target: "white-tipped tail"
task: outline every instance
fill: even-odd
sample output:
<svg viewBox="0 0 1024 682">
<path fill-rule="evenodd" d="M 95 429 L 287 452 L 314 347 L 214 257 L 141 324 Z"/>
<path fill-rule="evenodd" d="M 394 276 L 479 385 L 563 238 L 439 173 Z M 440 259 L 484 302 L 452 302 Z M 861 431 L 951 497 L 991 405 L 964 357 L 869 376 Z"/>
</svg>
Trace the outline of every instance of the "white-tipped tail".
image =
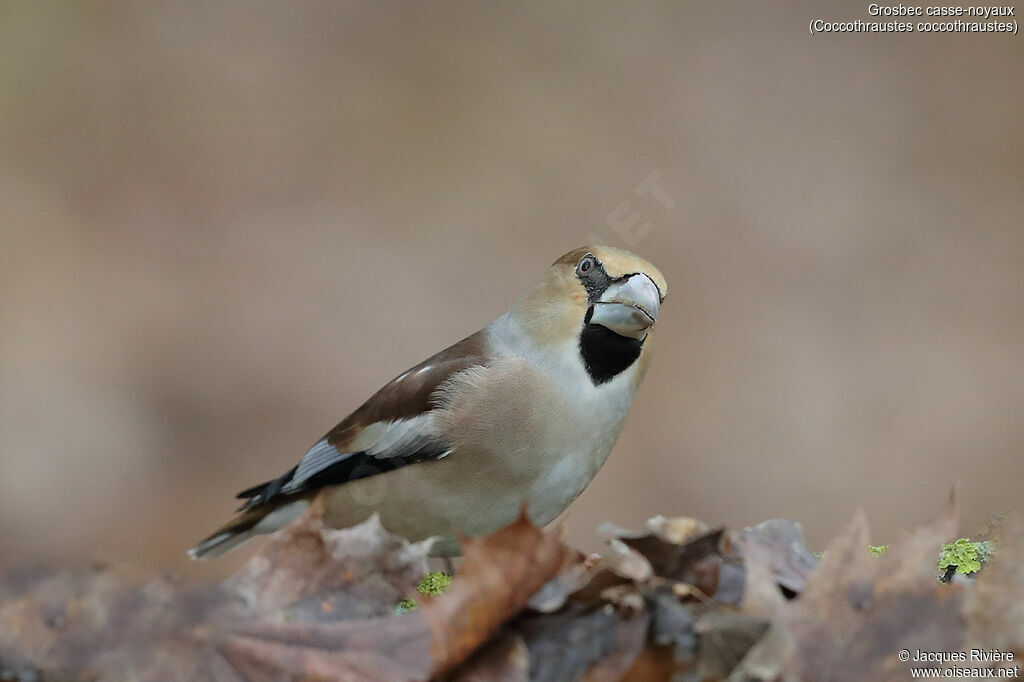
<svg viewBox="0 0 1024 682">
<path fill-rule="evenodd" d="M 191 560 L 204 560 L 216 558 L 248 541 L 256 534 L 251 530 L 237 532 L 231 531 L 218 532 L 189 549 L 187 553 Z"/>
<path fill-rule="evenodd" d="M 194 560 L 203 560 L 215 558 L 243 544 L 257 535 L 270 533 L 286 525 L 307 510 L 309 506 L 308 501 L 300 499 L 264 512 L 258 508 L 250 510 L 188 550 L 188 557 Z"/>
</svg>

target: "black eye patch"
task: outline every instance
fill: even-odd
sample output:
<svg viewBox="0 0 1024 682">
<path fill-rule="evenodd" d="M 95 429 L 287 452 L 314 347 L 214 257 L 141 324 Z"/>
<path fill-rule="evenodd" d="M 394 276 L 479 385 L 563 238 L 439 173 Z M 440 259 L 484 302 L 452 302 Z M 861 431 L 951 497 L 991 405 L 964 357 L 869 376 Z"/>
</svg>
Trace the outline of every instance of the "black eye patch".
<svg viewBox="0 0 1024 682">
<path fill-rule="evenodd" d="M 595 265 L 585 274 L 578 274 L 577 276 L 587 292 L 588 298 L 588 303 L 592 305 L 597 302 L 606 289 L 616 280 L 611 278 L 606 271 L 602 263 L 595 258 L 594 261 Z"/>
</svg>

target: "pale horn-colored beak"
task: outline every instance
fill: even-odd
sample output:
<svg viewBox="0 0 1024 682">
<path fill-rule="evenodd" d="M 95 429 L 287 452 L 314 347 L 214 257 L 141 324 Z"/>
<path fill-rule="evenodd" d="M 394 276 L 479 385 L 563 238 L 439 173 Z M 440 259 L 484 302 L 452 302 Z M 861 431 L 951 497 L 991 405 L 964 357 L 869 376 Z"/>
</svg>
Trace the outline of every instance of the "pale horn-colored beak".
<svg viewBox="0 0 1024 682">
<path fill-rule="evenodd" d="M 622 281 L 610 285 L 595 304 L 590 323 L 603 326 L 617 334 L 640 340 L 645 339 L 648 329 L 657 322 L 660 305 L 660 293 L 653 281 L 646 275 L 637 273 Z"/>
</svg>

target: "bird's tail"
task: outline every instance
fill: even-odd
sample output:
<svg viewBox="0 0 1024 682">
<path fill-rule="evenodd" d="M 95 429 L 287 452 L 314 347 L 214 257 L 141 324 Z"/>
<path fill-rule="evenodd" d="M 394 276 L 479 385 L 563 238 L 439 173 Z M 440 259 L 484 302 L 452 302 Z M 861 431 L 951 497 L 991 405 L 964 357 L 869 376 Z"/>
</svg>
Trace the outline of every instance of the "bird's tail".
<svg viewBox="0 0 1024 682">
<path fill-rule="evenodd" d="M 303 513 L 309 505 L 307 500 L 299 499 L 280 504 L 265 505 L 248 509 L 188 550 L 188 557 L 194 560 L 203 560 L 215 558 L 241 545 L 257 535 L 270 533 L 282 527 Z"/>
</svg>

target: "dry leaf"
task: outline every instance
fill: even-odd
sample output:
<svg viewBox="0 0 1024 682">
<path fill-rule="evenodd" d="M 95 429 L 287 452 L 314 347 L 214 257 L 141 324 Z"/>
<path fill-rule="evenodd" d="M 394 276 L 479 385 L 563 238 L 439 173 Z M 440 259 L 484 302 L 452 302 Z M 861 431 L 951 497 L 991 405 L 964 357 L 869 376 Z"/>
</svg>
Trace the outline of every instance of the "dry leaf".
<svg viewBox="0 0 1024 682">
<path fill-rule="evenodd" d="M 448 682 L 493 682 L 497 680 L 504 682 L 529 682 L 529 653 L 523 640 L 516 634 L 505 632 L 498 635 L 480 649 L 448 679 Z"/>
<path fill-rule="evenodd" d="M 695 538 L 708 532 L 709 528 L 704 522 L 688 517 L 665 517 L 660 515 L 650 518 L 646 523 L 647 529 L 653 534 L 667 542 L 675 544 L 683 544 Z"/>
<path fill-rule="evenodd" d="M 910 665 L 899 660 L 898 650 L 957 651 L 963 642 L 964 624 L 960 611 L 962 592 L 960 587 L 938 584 L 934 566 L 941 544 L 953 537 L 956 529 L 955 505 L 951 504 L 937 521 L 920 529 L 876 558 L 866 551 L 869 541 L 867 522 L 861 511 L 847 529 L 829 545 L 825 556 L 799 598 L 786 605 L 781 624 L 792 636 L 796 648 L 786 670 L 800 679 L 860 682 L 864 680 L 907 680 Z"/>
<path fill-rule="evenodd" d="M 696 622 L 695 629 L 699 644 L 697 652 L 696 673 L 700 679 L 722 679 L 728 676 L 753 646 L 767 631 L 769 623 L 763 619 L 743 614 L 732 608 L 721 606 L 717 606 L 704 612 Z"/>
<path fill-rule="evenodd" d="M 759 556 L 771 570 L 774 581 L 792 596 L 802 591 L 810 574 L 817 564 L 817 560 L 806 544 L 801 525 L 794 521 L 783 519 L 772 519 L 743 529 L 734 535 L 736 542 L 744 552 L 755 547 L 760 551 Z"/>
<path fill-rule="evenodd" d="M 522 515 L 517 522 L 483 538 L 463 540 L 463 558 L 458 575 L 447 592 L 418 611 L 425 614 L 430 624 L 433 635 L 431 647 L 434 674 L 440 673 L 467 659 L 471 653 L 489 639 L 503 623 L 523 609 L 532 596 L 562 568 L 571 552 L 562 542 L 559 532 L 542 530 L 534 526 Z"/>
<path fill-rule="evenodd" d="M 325 620 L 320 604 L 326 600 L 338 620 L 386 615 L 392 611 L 391 605 L 410 592 L 428 570 L 427 558 L 432 540 L 414 544 L 386 531 L 376 515 L 361 524 L 342 530 L 324 529 L 320 516 L 314 511 L 275 534 L 238 572 L 224 583 L 224 588 L 241 599 L 251 608 L 270 613 L 287 613 L 289 620 Z M 310 616 L 297 612 L 311 610 Z"/>
<path fill-rule="evenodd" d="M 612 670 L 623 672 L 632 665 L 633 660 L 643 647 L 647 628 L 647 614 L 634 614 L 607 606 L 594 608 L 577 603 L 572 603 L 556 614 L 524 614 L 513 622 L 512 627 L 523 639 L 529 651 L 530 660 L 531 682 L 561 682 L 569 680 L 581 680 L 590 671 L 600 679 Z"/>
<path fill-rule="evenodd" d="M 815 568 L 797 523 L 774 520 L 730 535 L 689 519 L 653 518 L 641 535 L 618 530 L 609 556 L 593 563 L 562 544 L 559 534 L 535 528 L 524 519 L 489 536 L 467 541 L 460 571 L 448 592 L 409 614 L 393 615 L 394 605 L 426 571 L 427 544 L 411 544 L 386 532 L 375 519 L 345 531 L 326 530 L 312 514 L 272 537 L 261 552 L 234 577 L 218 587 L 183 587 L 166 578 L 143 581 L 109 570 L 62 571 L 8 570 L 0 576 L 0 682 L 91 682 L 108 679 L 232 682 L 294 680 L 385 682 L 444 679 L 450 682 L 580 680 L 584 682 L 698 680 L 750 682 L 757 680 L 905 680 L 911 664 L 899 661 L 899 650 L 961 651 L 969 646 L 1024 654 L 1024 563 L 1024 516 L 1011 516 L 1001 528 L 997 554 L 971 587 L 937 584 L 934 561 L 941 542 L 953 538 L 956 512 L 952 504 L 939 520 L 895 544 L 879 558 L 869 555 L 867 524 L 861 513 L 830 546 L 825 559 Z"/>
<path fill-rule="evenodd" d="M 964 611 L 968 623 L 967 646 L 985 649 L 997 649 L 1003 652 L 1013 652 L 1017 663 L 1024 657 L 1024 513 L 1016 512 L 1006 517 L 999 528 L 997 550 L 994 558 L 980 573 L 971 589 L 967 592 Z"/>
<path fill-rule="evenodd" d="M 702 593 L 721 601 L 734 604 L 739 603 L 744 591 L 745 577 L 742 560 L 737 553 L 730 551 L 730 543 L 721 528 L 691 538 L 681 544 L 672 543 L 652 534 L 638 537 L 623 538 L 622 542 L 645 558 L 651 566 L 655 576 L 694 586 Z"/>
</svg>

